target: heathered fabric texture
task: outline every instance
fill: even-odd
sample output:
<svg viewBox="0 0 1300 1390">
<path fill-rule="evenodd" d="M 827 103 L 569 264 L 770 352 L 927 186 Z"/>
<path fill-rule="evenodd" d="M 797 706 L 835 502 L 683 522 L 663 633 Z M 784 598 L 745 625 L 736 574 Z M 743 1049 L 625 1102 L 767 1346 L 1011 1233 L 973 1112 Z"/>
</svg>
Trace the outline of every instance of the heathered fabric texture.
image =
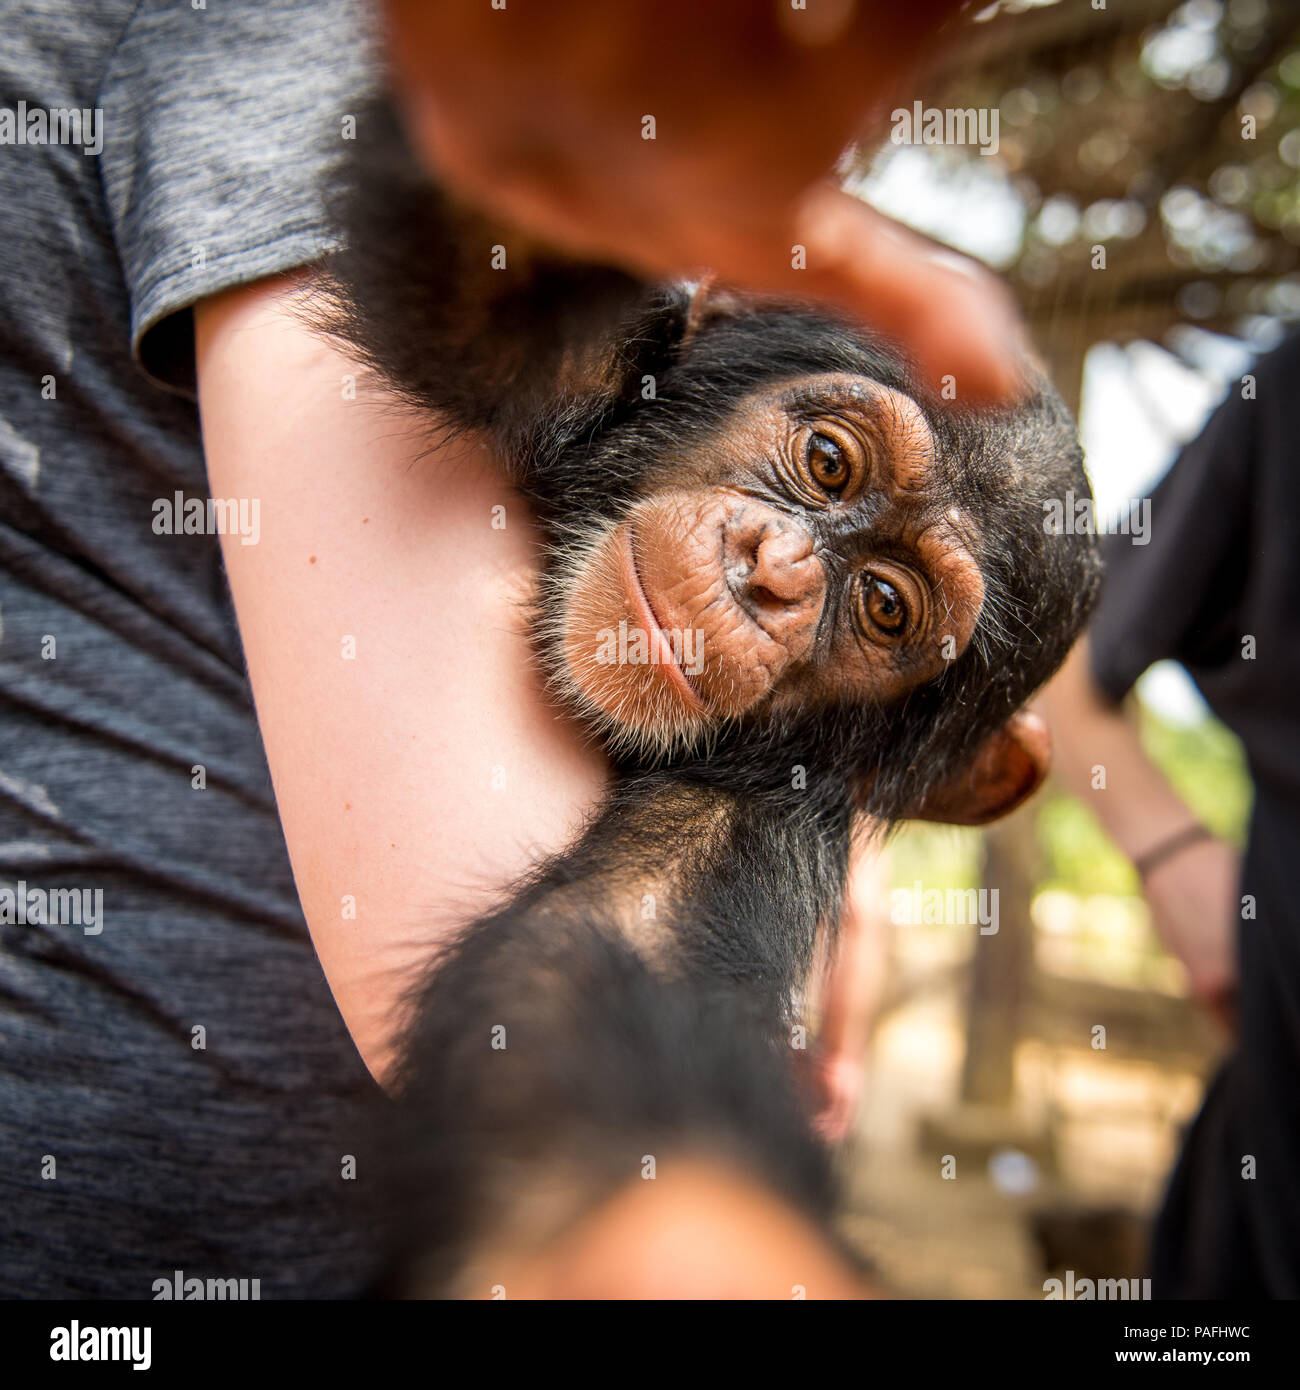
<svg viewBox="0 0 1300 1390">
<path fill-rule="evenodd" d="M 0 111 L 60 107 L 102 111 L 102 151 L 64 144 L 0 143 L 0 889 L 102 891 L 102 925 L 0 924 L 0 1295 L 150 1297 L 155 1278 L 259 1278 L 261 1296 L 348 1296 L 370 1280 L 365 1106 L 375 1096 L 317 964 L 293 886 L 215 535 L 155 534 L 155 499 L 207 496 L 194 387 L 191 305 L 201 296 L 310 262 L 326 244 L 318 182 L 373 66 L 357 8 L 330 0 L 191 0 L 0 3 Z M 358 1156 L 357 1180 L 343 1179 L 346 1154 Z"/>
</svg>

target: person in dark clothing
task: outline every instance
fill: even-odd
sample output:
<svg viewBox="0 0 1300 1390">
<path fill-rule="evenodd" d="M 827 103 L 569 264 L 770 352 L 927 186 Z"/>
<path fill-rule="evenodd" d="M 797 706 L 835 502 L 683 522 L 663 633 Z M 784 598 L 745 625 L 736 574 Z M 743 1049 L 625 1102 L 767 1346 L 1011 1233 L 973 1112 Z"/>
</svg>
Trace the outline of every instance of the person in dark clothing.
<svg viewBox="0 0 1300 1390">
<path fill-rule="evenodd" d="M 1122 534 L 1108 538 L 1106 583 L 1089 632 L 1045 700 L 1061 770 L 1136 865 L 1160 935 L 1188 969 L 1192 989 L 1235 1033 L 1232 1051 L 1211 1083 L 1185 1144 L 1155 1228 L 1152 1257 L 1153 1293 L 1162 1298 L 1300 1298 L 1300 957 L 1300 902 L 1290 880 L 1300 864 L 1300 642 L 1300 474 L 1294 444 L 1300 387 L 1300 335 L 1265 356 L 1234 388 L 1198 438 L 1184 450 L 1151 498 L 1149 544 L 1134 545 Z M 1146 668 L 1164 658 L 1182 663 L 1218 718 L 1241 740 L 1255 792 L 1244 861 L 1203 827 L 1144 756 L 1136 731 L 1118 705 Z M 1093 788 L 1089 771 L 1099 763 L 1107 769 L 1105 790 Z"/>
</svg>

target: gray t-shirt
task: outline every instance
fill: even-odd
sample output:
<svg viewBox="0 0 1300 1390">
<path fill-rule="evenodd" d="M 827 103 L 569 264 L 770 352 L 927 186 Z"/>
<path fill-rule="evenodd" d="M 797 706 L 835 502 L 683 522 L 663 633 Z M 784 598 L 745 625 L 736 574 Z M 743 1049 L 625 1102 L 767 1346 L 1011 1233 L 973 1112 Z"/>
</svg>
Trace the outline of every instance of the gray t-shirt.
<svg viewBox="0 0 1300 1390">
<path fill-rule="evenodd" d="M 364 1137 L 375 1090 L 345 1031 L 310 945 L 279 825 L 215 534 L 159 534 L 176 500 L 207 496 L 194 387 L 191 305 L 201 296 L 310 262 L 326 245 L 318 184 L 373 69 L 360 12 L 347 0 L 114 0 L 0 0 L 0 890 L 0 1295 L 153 1297 L 155 1279 L 258 1278 L 261 1296 L 349 1296 L 374 1275 L 367 1233 L 374 1183 Z"/>
</svg>

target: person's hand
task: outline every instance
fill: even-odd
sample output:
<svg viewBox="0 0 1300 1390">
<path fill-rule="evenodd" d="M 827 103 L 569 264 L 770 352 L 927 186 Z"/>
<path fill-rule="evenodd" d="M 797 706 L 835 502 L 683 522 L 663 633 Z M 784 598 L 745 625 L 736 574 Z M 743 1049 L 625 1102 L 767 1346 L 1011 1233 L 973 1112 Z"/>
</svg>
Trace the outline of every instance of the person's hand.
<svg viewBox="0 0 1300 1390">
<path fill-rule="evenodd" d="M 467 201 L 537 239 L 586 258 L 621 265 L 654 279 L 714 270 L 721 280 L 758 293 L 832 301 L 905 346 L 931 384 L 951 373 L 961 400 L 1009 397 L 1019 382 L 1017 318 L 1008 294 L 991 274 L 893 223 L 828 181 L 844 147 L 914 95 L 898 84 L 936 49 L 939 30 L 961 0 L 916 0 L 902 7 L 871 0 L 813 0 L 806 9 L 749 0 L 629 0 L 609 7 L 516 0 L 500 11 L 485 3 L 428 5 L 421 0 L 389 0 L 386 6 L 396 87 L 415 146 L 441 182 Z"/>
<path fill-rule="evenodd" d="M 1236 935 L 1240 919 L 1240 853 L 1220 840 L 1201 840 L 1161 862 L 1147 876 L 1144 887 L 1157 932 L 1169 950 L 1185 964 L 1193 993 L 1230 1032 L 1233 1028 L 1236 981 Z"/>
<path fill-rule="evenodd" d="M 815 1106 L 815 1129 L 828 1144 L 844 1141 L 854 1125 L 864 1084 L 870 1036 L 887 981 L 889 953 L 887 858 L 877 843 L 859 843 L 852 858 L 836 952 L 812 1002 L 820 1015 L 814 1048 L 806 1055 Z"/>
<path fill-rule="evenodd" d="M 458 1281 L 464 1297 L 485 1296 L 497 1288 L 510 1300 L 533 1299 L 855 1299 L 879 1296 L 809 1220 L 745 1168 L 670 1151 L 658 1156 L 660 1167 L 654 1182 L 633 1178 L 539 1246 L 530 1246 L 526 1236 L 557 1202 L 555 1192 L 530 1193 L 525 1181 L 515 1199 L 522 1205 L 505 1224 L 503 1237 L 477 1251 Z"/>
</svg>

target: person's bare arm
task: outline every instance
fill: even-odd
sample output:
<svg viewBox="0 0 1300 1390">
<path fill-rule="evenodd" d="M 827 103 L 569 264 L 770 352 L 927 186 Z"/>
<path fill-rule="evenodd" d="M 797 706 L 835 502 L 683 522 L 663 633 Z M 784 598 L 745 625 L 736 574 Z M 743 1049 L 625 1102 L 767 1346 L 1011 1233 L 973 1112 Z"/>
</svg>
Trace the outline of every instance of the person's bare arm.
<svg viewBox="0 0 1300 1390">
<path fill-rule="evenodd" d="M 268 281 L 216 297 L 196 307 L 199 398 L 212 496 L 258 498 L 261 538 L 251 546 L 223 536 L 225 558 L 289 853 L 312 938 L 338 1005 L 364 1060 L 383 1079 L 402 1002 L 434 943 L 487 906 L 487 895 L 573 836 L 605 785 L 605 762 L 548 704 L 531 660 L 523 605 L 536 565 L 536 539 L 523 502 L 511 492 L 499 463 L 472 444 L 434 446 L 411 413 L 362 382 L 350 400 L 344 384 L 358 368 L 311 332 L 293 311 L 290 281 Z M 497 506 L 504 506 L 504 530 L 492 526 Z"/>
<path fill-rule="evenodd" d="M 815 1047 L 812 1058 L 819 1107 L 815 1127 L 826 1141 L 836 1143 L 846 1138 L 855 1123 L 867 1068 L 867 1054 L 877 1014 L 885 990 L 889 966 L 889 933 L 881 912 L 888 890 L 888 851 L 876 838 L 855 844 L 834 955 L 815 995 L 818 1017 Z"/>
<path fill-rule="evenodd" d="M 1066 787 L 1090 807 L 1122 852 L 1135 862 L 1197 821 L 1195 815 L 1145 754 L 1138 729 L 1125 712 L 1106 699 L 1092 679 L 1086 636 L 1076 647 L 1059 674 L 1040 698 L 1052 732 L 1055 768 Z M 1157 930 L 1168 949 L 1186 965 L 1193 992 L 1223 1020 L 1228 1021 L 1236 974 L 1235 945 L 1241 856 L 1223 841 L 1201 839 L 1162 860 L 1147 875 L 1143 886 Z M 1093 768 L 1105 767 L 1105 788 L 1094 787 Z"/>
</svg>

